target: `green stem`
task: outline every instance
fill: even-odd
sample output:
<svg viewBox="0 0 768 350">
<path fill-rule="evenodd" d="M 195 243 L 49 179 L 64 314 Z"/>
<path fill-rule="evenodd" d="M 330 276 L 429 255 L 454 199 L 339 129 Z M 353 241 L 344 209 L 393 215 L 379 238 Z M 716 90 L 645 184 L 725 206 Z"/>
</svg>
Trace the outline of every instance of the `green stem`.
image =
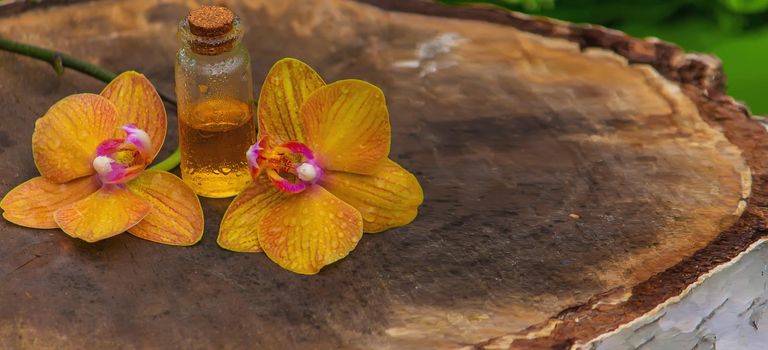
<svg viewBox="0 0 768 350">
<path fill-rule="evenodd" d="M 16 53 L 31 57 L 48 62 L 53 66 L 58 75 L 63 73 L 63 67 L 70 68 L 76 70 L 100 80 L 108 83 L 118 75 L 114 73 L 103 69 L 86 62 L 62 53 L 13 41 L 8 39 L 0 38 L 0 49 L 7 51 Z"/>
<path fill-rule="evenodd" d="M 38 59 L 50 63 L 57 74 L 62 75 L 65 67 L 78 71 L 107 83 L 113 80 L 117 74 L 76 58 L 59 52 L 38 47 L 2 38 L 0 38 L 0 50 L 11 52 Z M 179 148 L 173 154 L 150 168 L 152 169 L 169 171 L 178 166 L 180 159 Z M 174 98 L 166 94 L 159 92 L 160 97 L 171 107 L 176 108 L 176 102 Z"/>
<path fill-rule="evenodd" d="M 150 167 L 149 169 L 154 170 L 170 171 L 180 164 L 180 150 L 178 147 L 170 156 L 163 160 Z"/>
<path fill-rule="evenodd" d="M 41 60 L 50 63 L 58 75 L 63 74 L 63 68 L 69 68 L 78 71 L 107 83 L 115 78 L 117 74 L 71 56 L 55 51 L 17 42 L 8 39 L 0 38 L 0 50 L 3 50 L 16 53 Z M 174 98 L 162 92 L 158 92 L 161 98 L 167 103 L 175 108 L 176 102 Z"/>
</svg>

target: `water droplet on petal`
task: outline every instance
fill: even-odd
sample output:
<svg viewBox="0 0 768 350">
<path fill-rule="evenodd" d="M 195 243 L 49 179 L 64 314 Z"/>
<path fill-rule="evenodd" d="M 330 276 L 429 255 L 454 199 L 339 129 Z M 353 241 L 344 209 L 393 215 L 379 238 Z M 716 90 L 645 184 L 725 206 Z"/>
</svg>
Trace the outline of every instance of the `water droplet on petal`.
<svg viewBox="0 0 768 350">
<path fill-rule="evenodd" d="M 78 139 L 80 140 L 84 140 L 88 138 L 90 136 L 88 130 L 85 128 L 83 128 L 79 130 L 78 135 Z"/>
</svg>

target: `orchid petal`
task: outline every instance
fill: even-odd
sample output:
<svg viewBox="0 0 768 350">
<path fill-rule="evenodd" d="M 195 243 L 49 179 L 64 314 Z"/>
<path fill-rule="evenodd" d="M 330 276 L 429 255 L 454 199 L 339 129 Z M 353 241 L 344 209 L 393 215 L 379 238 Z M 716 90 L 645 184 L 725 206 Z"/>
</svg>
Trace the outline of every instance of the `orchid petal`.
<svg viewBox="0 0 768 350">
<path fill-rule="evenodd" d="M 54 212 L 61 207 L 78 201 L 90 195 L 100 188 L 100 184 L 95 176 L 88 176 L 60 184 L 42 177 L 35 177 L 17 186 L 5 195 L 0 203 L 0 207 L 4 210 L 3 217 L 7 220 L 21 226 L 44 229 L 57 228 L 58 226 L 54 219 Z"/>
<path fill-rule="evenodd" d="M 370 233 L 379 232 L 390 228 L 408 224 L 416 217 L 419 205 L 423 202 L 423 191 L 417 179 L 409 172 L 393 161 L 388 159 L 373 175 L 361 175 L 349 173 L 332 171 L 327 172 L 320 182 L 322 186 L 345 202 L 359 210 L 364 220 L 364 231 Z"/>
<path fill-rule="evenodd" d="M 65 206 L 55 211 L 54 216 L 55 221 L 64 232 L 73 237 L 82 239 L 88 242 L 93 242 L 105 239 L 126 231 L 141 221 L 144 217 L 148 215 L 152 207 L 151 203 L 122 186 L 112 185 L 106 185 L 83 199 Z"/>
<path fill-rule="evenodd" d="M 314 152 L 319 164 L 325 169 L 364 174 L 372 174 L 386 160 L 389 153 L 391 133 L 388 113 L 383 92 L 375 86 L 361 80 L 342 80 L 318 89 L 306 100 L 300 112 L 303 123 L 306 143 Z"/>
<path fill-rule="evenodd" d="M 222 220 L 217 241 L 220 246 L 225 249 L 238 252 L 261 252 L 258 238 L 259 222 L 264 215 L 285 199 L 287 195 L 279 191 L 263 179 L 257 180 L 235 198 L 229 206 Z"/>
<path fill-rule="evenodd" d="M 65 97 L 50 108 L 45 115 L 37 120 L 32 138 L 32 149 L 35 163 L 42 176 L 54 182 L 63 183 L 81 177 L 93 174 L 92 162 L 96 149 L 102 141 L 111 137 L 117 125 L 117 110 L 112 102 L 98 95 L 92 94 L 77 94 Z"/>
<path fill-rule="evenodd" d="M 152 208 L 147 216 L 136 225 L 130 228 L 128 232 L 138 237 L 154 242 L 172 245 L 187 246 L 195 244 L 202 238 L 204 227 L 204 221 L 202 209 L 198 198 L 192 189 L 187 186 L 183 181 L 171 173 L 160 171 L 148 170 L 126 185 L 135 194 L 143 198 L 152 204 Z"/>
<path fill-rule="evenodd" d="M 162 147 L 166 135 L 167 119 L 166 110 L 160 97 L 153 85 L 144 75 L 134 71 L 126 71 L 119 75 L 108 84 L 100 94 L 114 103 L 118 112 L 117 126 L 127 125 L 131 124 L 147 133 L 151 142 L 151 146 L 148 151 L 148 156 L 150 163 Z M 112 137 L 123 138 L 125 134 L 120 130 L 113 130 Z"/>
<path fill-rule="evenodd" d="M 262 86 L 257 109 L 259 124 L 259 138 L 269 135 L 273 144 L 281 144 L 291 141 L 300 141 L 304 140 L 299 112 L 302 105 L 309 95 L 325 84 L 319 75 L 308 65 L 296 59 L 286 58 L 275 63 L 270 70 Z"/>
<path fill-rule="evenodd" d="M 269 258 L 285 269 L 302 274 L 316 274 L 323 267 L 344 257 L 355 248 L 362 235 L 363 222 L 359 212 L 320 186 L 310 186 L 302 193 L 289 196 L 261 218 L 257 234 L 260 245 Z"/>
</svg>

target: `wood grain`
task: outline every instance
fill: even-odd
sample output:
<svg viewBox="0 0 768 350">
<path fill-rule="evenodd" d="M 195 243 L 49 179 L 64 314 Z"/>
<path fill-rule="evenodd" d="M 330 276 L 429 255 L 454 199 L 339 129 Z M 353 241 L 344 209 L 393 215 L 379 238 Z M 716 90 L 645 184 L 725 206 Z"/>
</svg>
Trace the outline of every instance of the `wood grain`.
<svg viewBox="0 0 768 350">
<path fill-rule="evenodd" d="M 727 260 L 761 235 L 763 154 L 765 129 L 747 119 L 745 110 L 723 95 L 717 61 L 685 55 L 672 45 L 634 39 L 600 28 L 582 29 L 566 24 L 484 9 L 465 11 L 424 2 L 370 1 L 377 7 L 348 0 L 224 1 L 243 18 L 257 86 L 273 62 L 285 56 L 298 57 L 316 68 L 327 82 L 353 77 L 368 80 L 385 90 L 392 120 L 392 157 L 421 180 L 426 199 L 418 219 L 408 226 L 365 237 L 350 256 L 314 277 L 299 276 L 280 269 L 261 254 L 237 254 L 217 248 L 214 236 L 228 200 L 204 200 L 207 230 L 200 244 L 187 249 L 160 246 L 124 235 L 93 245 L 75 241 L 57 230 L 34 231 L 0 221 L 0 347 L 92 347 L 376 348 L 475 347 L 556 348 L 586 341 L 650 310 L 713 266 Z M 178 0 L 159 3 L 141 0 L 87 3 L 32 11 L 0 20 L 0 35 L 58 49 L 116 71 L 135 69 L 147 75 L 161 90 L 172 91 L 175 25 L 196 3 Z M 36 174 L 29 147 L 33 123 L 57 99 L 76 92 L 101 91 L 100 83 L 70 72 L 59 78 L 43 63 L 0 52 L 0 104 L 3 108 L 0 134 L 1 192 Z M 166 146 L 176 144 L 176 120 L 171 116 Z"/>
</svg>

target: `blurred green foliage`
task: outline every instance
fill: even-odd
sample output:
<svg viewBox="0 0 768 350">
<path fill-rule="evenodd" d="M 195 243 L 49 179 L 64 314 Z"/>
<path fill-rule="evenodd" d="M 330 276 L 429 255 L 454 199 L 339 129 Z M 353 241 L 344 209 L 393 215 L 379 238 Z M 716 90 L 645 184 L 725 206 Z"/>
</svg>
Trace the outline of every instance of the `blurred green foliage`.
<svg viewBox="0 0 768 350">
<path fill-rule="evenodd" d="M 754 114 L 768 114 L 768 99 L 763 96 L 762 90 L 768 81 L 768 0 L 558 0 L 439 0 L 451 4 L 486 3 L 532 14 L 552 17 L 573 22 L 599 24 L 618 29 L 638 37 L 653 36 L 678 44 L 687 50 L 714 53 L 723 60 L 728 82 L 728 93 L 738 99 L 745 101 Z"/>
</svg>

